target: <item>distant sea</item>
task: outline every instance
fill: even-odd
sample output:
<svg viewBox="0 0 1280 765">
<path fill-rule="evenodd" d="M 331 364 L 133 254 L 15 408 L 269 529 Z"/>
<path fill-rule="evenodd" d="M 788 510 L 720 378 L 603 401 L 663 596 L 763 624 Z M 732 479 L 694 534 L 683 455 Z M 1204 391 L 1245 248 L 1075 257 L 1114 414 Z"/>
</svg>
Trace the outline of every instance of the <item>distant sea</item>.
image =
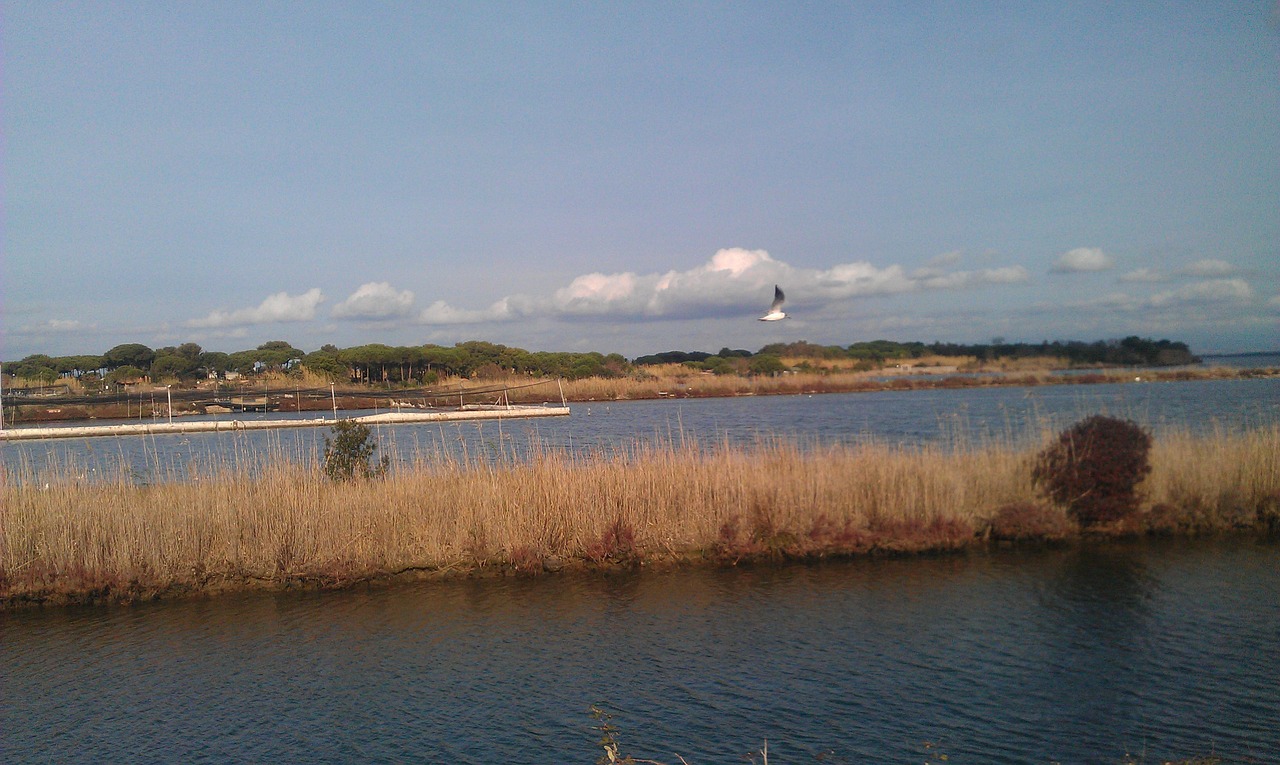
<svg viewBox="0 0 1280 765">
<path fill-rule="evenodd" d="M 1280 351 L 1268 351 L 1237 354 L 1200 354 L 1202 365 L 1207 367 L 1222 366 L 1240 368 L 1280 367 Z"/>
</svg>

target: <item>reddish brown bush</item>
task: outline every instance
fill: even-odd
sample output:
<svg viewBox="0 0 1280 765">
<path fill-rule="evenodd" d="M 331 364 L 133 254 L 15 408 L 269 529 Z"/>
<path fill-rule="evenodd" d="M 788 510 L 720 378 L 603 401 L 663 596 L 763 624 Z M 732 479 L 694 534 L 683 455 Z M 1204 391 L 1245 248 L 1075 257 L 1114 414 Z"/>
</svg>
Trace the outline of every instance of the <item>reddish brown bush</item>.
<svg viewBox="0 0 1280 765">
<path fill-rule="evenodd" d="M 1067 536 L 1072 530 L 1071 524 L 1061 509 L 1044 504 L 1033 502 L 1018 502 L 1000 507 L 991 520 L 990 529 L 991 537 L 997 540 L 1058 540 Z"/>
<path fill-rule="evenodd" d="M 540 551 L 525 545 L 519 545 L 512 549 L 509 555 L 510 562 L 518 574 L 527 575 L 535 575 L 541 573 L 543 569 L 544 556 Z"/>
<path fill-rule="evenodd" d="M 595 563 L 602 563 L 607 561 L 620 562 L 629 562 L 640 558 L 641 554 L 636 542 L 636 536 L 634 528 L 619 516 L 602 535 L 600 539 L 590 545 L 584 552 L 587 558 Z"/>
<path fill-rule="evenodd" d="M 1038 455 L 1032 478 L 1054 501 L 1067 507 L 1067 513 L 1082 526 L 1087 527 L 1119 520 L 1131 514 L 1137 507 L 1137 486 L 1151 470 L 1147 459 L 1152 437 L 1133 422 L 1096 414 L 1080 422 L 1060 434 L 1058 440 Z"/>
</svg>

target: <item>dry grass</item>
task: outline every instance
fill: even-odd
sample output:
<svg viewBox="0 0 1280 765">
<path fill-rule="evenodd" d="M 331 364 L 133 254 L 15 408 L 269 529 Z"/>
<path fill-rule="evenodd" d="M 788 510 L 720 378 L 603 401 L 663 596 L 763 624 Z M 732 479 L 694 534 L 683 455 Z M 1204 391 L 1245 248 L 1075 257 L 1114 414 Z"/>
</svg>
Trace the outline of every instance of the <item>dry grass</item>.
<svg viewBox="0 0 1280 765">
<path fill-rule="evenodd" d="M 1011 386 L 1069 385 L 1134 382 L 1133 370 L 1099 370 L 1092 373 L 1056 376 L 1039 364 L 985 365 L 966 364 L 964 359 L 937 358 L 911 361 L 909 366 L 857 371 L 850 366 L 812 362 L 810 369 L 771 376 L 714 375 L 679 364 L 648 366 L 639 373 L 620 378 L 590 378 L 562 382 L 565 397 L 571 401 L 629 400 L 668 397 L 701 397 L 929 389 Z M 1265 371 L 1210 368 L 1191 370 L 1144 370 L 1137 376 L 1147 382 L 1205 379 L 1222 379 L 1273 374 L 1272 370 Z M 533 389 L 520 400 L 542 400 L 550 394 L 547 388 Z M 977 371 L 989 373 L 979 377 L 963 373 Z M 511 378 L 508 382 L 515 383 L 528 378 Z"/>
<path fill-rule="evenodd" d="M 192 590 L 311 583 L 330 585 L 413 572 L 543 570 L 567 565 L 698 559 L 717 561 L 957 548 L 979 542 L 1003 507 L 1040 502 L 1028 478 L 1033 451 L 985 443 L 962 448 L 857 446 L 804 449 L 789 441 L 763 442 L 747 449 L 685 442 L 583 457 L 543 451 L 526 460 L 488 464 L 428 457 L 381 480 L 334 483 L 316 465 L 276 459 L 251 480 L 230 465 L 189 481 L 137 485 L 126 479 L 88 484 L 73 477 L 19 476 L 0 485 L 0 603 L 134 598 Z M 1240 433 L 1182 434 L 1156 440 L 1142 516 L 1121 531 L 1222 529 L 1280 520 L 1280 425 Z"/>
</svg>

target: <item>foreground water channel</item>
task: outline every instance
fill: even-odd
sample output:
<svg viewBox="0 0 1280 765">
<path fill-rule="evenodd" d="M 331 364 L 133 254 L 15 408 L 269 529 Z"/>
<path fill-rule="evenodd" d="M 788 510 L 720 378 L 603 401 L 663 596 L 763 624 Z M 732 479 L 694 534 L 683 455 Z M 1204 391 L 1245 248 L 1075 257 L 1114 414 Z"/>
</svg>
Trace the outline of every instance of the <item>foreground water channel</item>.
<svg viewBox="0 0 1280 765">
<path fill-rule="evenodd" d="M 790 439 L 804 447 L 832 443 L 951 444 L 1035 440 L 1045 428 L 1059 428 L 1091 414 L 1104 413 L 1133 419 L 1158 433 L 1175 428 L 1198 430 L 1260 426 L 1280 421 L 1280 378 L 878 392 L 862 393 L 574 403 L 569 417 L 497 422 L 375 426 L 379 452 L 400 466 L 445 459 L 470 460 L 520 459 L 532 450 L 561 450 L 584 454 L 627 452 L 639 444 L 661 442 L 748 446 L 774 438 Z M 2 442 L 0 456 L 11 479 L 117 477 L 122 471 L 141 482 L 187 478 L 214 469 L 253 471 L 264 462 L 281 459 L 312 463 L 322 455 L 329 428 L 317 428 Z M 287 413 L 235 415 L 243 419 L 291 416 Z M 343 417 L 372 412 L 340 412 Z M 314 418 L 314 412 L 292 416 Z"/>
<path fill-rule="evenodd" d="M 1232 762 L 1280 762 L 1280 548 L 1251 539 L 1105 541 L 1056 549 L 975 551 L 954 556 L 727 569 L 684 569 L 516 579 L 451 580 L 344 591 L 230 595 L 202 600 L 0 613 L 0 762 L 594 762 L 601 753 L 588 711 L 593 703 L 612 711 L 624 753 L 669 763 L 744 762 L 767 741 L 771 762 L 892 762 L 1081 763 L 1153 762 L 1213 752 Z M 515 459 L 527 445 L 584 452 L 625 449 L 640 441 L 689 439 L 745 445 L 778 436 L 809 444 L 874 440 L 906 444 L 1019 437 L 1100 412 L 1130 417 L 1156 430 L 1254 427 L 1280 421 L 1280 380 L 1219 381 L 581 404 L 561 420 L 379 429 L 380 447 L 402 463 L 446 454 Z M 1 451 L 7 472 L 130 469 L 139 480 L 185 475 L 200 458 L 250 466 L 266 455 L 315 460 L 326 430 L 9 443 Z"/>
<path fill-rule="evenodd" d="M 1213 752 L 1231 762 L 1279 762 L 1280 754 L 1280 547 L 1241 539 L 1104 543 L 1050 550 L 1007 550 L 923 559 L 870 559 L 815 565 L 430 582 L 358 591 L 237 595 L 201 601 L 1 613 L 0 760 L 7 762 L 590 763 L 601 755 L 588 706 L 599 703 L 612 713 L 624 754 L 672 763 L 744 762 L 767 742 L 772 763 L 938 762 L 943 753 L 954 763 L 1149 763 Z"/>
</svg>

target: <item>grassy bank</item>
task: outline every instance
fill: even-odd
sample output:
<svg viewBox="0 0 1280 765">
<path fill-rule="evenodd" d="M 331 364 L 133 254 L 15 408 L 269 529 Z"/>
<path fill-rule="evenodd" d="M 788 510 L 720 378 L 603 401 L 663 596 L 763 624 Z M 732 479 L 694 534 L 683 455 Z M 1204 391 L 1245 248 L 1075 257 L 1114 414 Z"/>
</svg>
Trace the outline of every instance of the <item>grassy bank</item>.
<svg viewBox="0 0 1280 765">
<path fill-rule="evenodd" d="M 84 483 L 71 476 L 9 476 L 0 489 L 0 603 L 9 604 L 125 600 L 243 587 L 329 586 L 402 575 L 532 573 L 563 568 L 697 560 L 723 564 L 761 557 L 777 559 L 887 552 L 949 551 L 998 539 L 1071 537 L 1077 533 L 1062 510 L 1045 504 L 1030 481 L 1030 465 L 1037 449 L 1001 443 L 905 448 L 872 445 L 805 449 L 778 440 L 744 448 L 676 443 L 584 457 L 543 451 L 528 461 L 487 464 L 428 458 L 376 480 L 333 482 L 317 466 L 278 460 L 250 481 L 230 466 L 203 474 L 198 481 L 135 485 L 125 476 L 114 482 Z M 1201 533 L 1280 522 L 1280 425 L 1234 433 L 1163 435 L 1155 442 L 1139 515 L 1104 533 Z"/>
</svg>

